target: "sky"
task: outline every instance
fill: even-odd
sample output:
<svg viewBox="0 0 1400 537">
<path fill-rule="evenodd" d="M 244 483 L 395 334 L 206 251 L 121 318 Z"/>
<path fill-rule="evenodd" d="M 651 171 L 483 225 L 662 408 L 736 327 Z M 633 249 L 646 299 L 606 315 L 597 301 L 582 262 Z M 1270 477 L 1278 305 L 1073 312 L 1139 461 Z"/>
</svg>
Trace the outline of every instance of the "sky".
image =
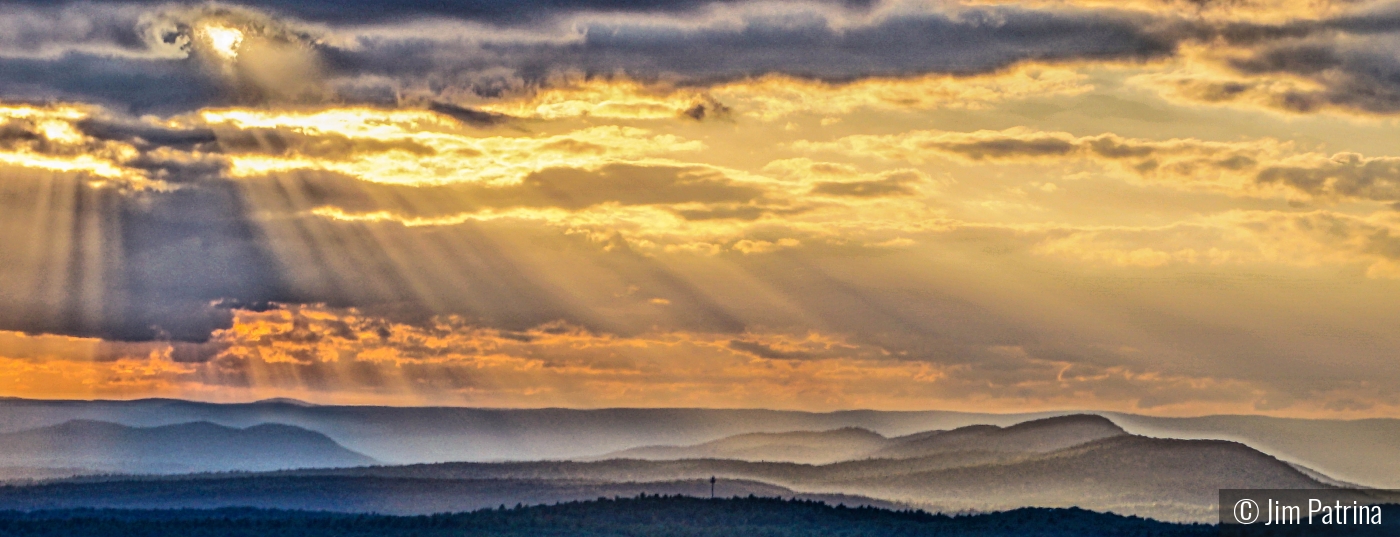
<svg viewBox="0 0 1400 537">
<path fill-rule="evenodd" d="M 0 395 L 31 398 L 182 398 L 225 402 L 289 396 L 317 403 L 510 407 L 681 407 L 1010 411 L 1082 409 L 1177 415 L 1232 413 L 1331 418 L 1400 417 L 1400 70 L 1400 2 L 1359 0 L 868 0 L 772 2 L 759 0 L 449 0 L 256 0 L 240 3 L 3 0 L 0 20 Z"/>
</svg>

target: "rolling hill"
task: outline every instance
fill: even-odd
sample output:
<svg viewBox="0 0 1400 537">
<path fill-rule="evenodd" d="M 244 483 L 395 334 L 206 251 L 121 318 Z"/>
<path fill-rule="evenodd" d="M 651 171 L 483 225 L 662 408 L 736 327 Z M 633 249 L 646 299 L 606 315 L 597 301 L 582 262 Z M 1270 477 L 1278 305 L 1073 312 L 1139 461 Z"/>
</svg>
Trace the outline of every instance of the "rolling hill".
<svg viewBox="0 0 1400 537">
<path fill-rule="evenodd" d="M 865 457 L 890 443 L 889 439 L 877 433 L 861 428 L 843 428 L 826 431 L 799 431 L 779 433 L 748 433 L 690 446 L 648 446 L 623 450 L 592 458 L 596 460 L 611 459 L 672 460 L 705 458 L 753 461 L 790 462 L 810 464 L 826 464 Z"/>
<path fill-rule="evenodd" d="M 935 431 L 894 438 L 884 447 L 868 455 L 873 458 L 912 458 L 957 452 L 1028 453 L 1046 453 L 1103 439 L 1126 435 L 1126 431 L 1108 419 L 1097 415 L 1078 414 L 1027 421 L 1003 428 L 992 425 L 969 426 L 948 431 Z"/>
<path fill-rule="evenodd" d="M 533 505 L 654 494 L 708 497 L 710 484 L 707 479 L 641 482 L 615 482 L 569 479 L 443 479 L 346 475 L 210 475 L 194 477 L 89 479 L 0 488 L 0 510 L 101 509 L 211 509 L 237 507 L 335 512 L 416 515 L 467 511 L 516 504 Z M 843 494 L 803 494 L 783 487 L 747 480 L 725 480 L 715 488 L 720 497 L 746 496 L 800 498 L 856 506 L 903 508 L 902 504 Z"/>
<path fill-rule="evenodd" d="M 640 535 L 663 535 L 677 537 L 727 537 L 738 535 L 829 537 L 886 537 L 894 535 L 913 537 L 1077 537 L 1087 535 L 1130 535 L 1140 537 L 1205 537 L 1219 534 L 1215 526 L 1173 524 L 1075 509 L 1020 509 L 1006 512 L 959 516 L 824 504 L 810 501 L 762 498 L 702 499 L 652 495 L 524 507 L 488 509 L 473 512 L 414 517 L 245 509 L 193 510 L 131 510 L 0 512 L 0 534 L 13 537 L 106 537 L 112 535 L 159 537 L 216 535 L 222 537 L 467 537 L 562 536 L 579 537 L 634 537 Z"/>
<path fill-rule="evenodd" d="M 0 432 L 24 430 L 78 419 L 99 420 L 146 428 L 201 420 L 232 427 L 247 427 L 263 423 L 281 423 L 321 432 L 348 448 L 386 462 L 398 464 L 430 462 L 583 458 L 647 445 L 689 445 L 747 433 L 830 430 L 848 427 L 861 427 L 887 436 L 981 424 L 1009 425 L 1052 414 L 1000 415 L 947 412 L 901 412 L 851 411 L 827 413 L 764 410 L 656 409 L 506 409 L 435 407 L 323 406 L 281 399 L 231 405 L 167 399 L 147 399 L 127 401 L 65 401 L 0 399 Z"/>
<path fill-rule="evenodd" d="M 498 409 L 435 407 L 316 406 L 298 401 L 278 400 L 238 404 L 216 404 L 167 399 L 120 401 L 53 401 L 0 398 L 0 432 L 11 432 L 84 419 L 147 427 L 202 421 L 243 428 L 265 423 L 282 423 L 320 432 L 349 449 L 394 465 L 454 461 L 584 459 L 642 446 L 691 446 L 742 434 L 832 430 L 857 426 L 891 439 L 933 430 L 951 430 L 973 425 L 1009 426 L 1026 421 L 1071 413 L 989 414 L 933 411 L 917 412 L 849 411 L 822 413 L 763 410 L 659 409 Z M 1130 414 L 1101 413 L 1130 433 L 1164 438 L 1217 439 L 1237 441 L 1284 460 L 1294 462 L 1340 480 L 1368 486 L 1400 488 L 1400 419 L 1317 420 L 1246 416 L 1210 416 L 1186 418 L 1154 418 Z"/>
<path fill-rule="evenodd" d="M 949 462 L 959 460 L 967 463 L 1005 459 L 1006 454 L 1044 453 L 1128 433 L 1108 419 L 1095 415 L 1068 415 L 1028 421 L 1003 428 L 992 425 L 975 425 L 943 431 L 933 431 L 891 438 L 864 429 L 848 428 L 825 431 L 800 431 L 780 433 L 749 433 L 689 446 L 650 446 L 614 452 L 588 460 L 629 459 L 651 460 L 724 459 L 760 462 L 789 462 L 807 464 L 824 464 L 870 458 L 899 459 L 938 457 Z"/>
<path fill-rule="evenodd" d="M 0 434 L 0 467 L 36 469 L 50 468 L 73 473 L 98 472 L 146 473 L 172 473 L 226 471 L 259 471 L 294 468 L 363 466 L 377 463 L 374 459 L 344 448 L 323 434 L 287 425 L 263 424 L 241 429 L 204 422 L 197 422 L 145 428 L 92 420 L 75 420 L 52 426 Z"/>
<path fill-rule="evenodd" d="M 0 508 L 125 507 L 129 508 L 218 507 L 240 505 L 338 510 L 368 509 L 386 512 L 424 513 L 486 505 L 557 501 L 643 492 L 705 495 L 710 476 L 719 478 L 722 494 L 734 487 L 767 495 L 815 497 L 836 495 L 947 512 L 1002 510 L 1023 507 L 1076 507 L 1176 521 L 1210 521 L 1216 517 L 1217 490 L 1224 488 L 1322 488 L 1324 484 L 1285 462 L 1241 444 L 1229 441 L 1160 439 L 1123 434 L 1101 418 L 1072 416 L 1044 420 L 1011 427 L 961 429 L 886 442 L 916 442 L 918 455 L 907 458 L 868 458 L 820 465 L 719 459 L 556 461 L 433 464 L 298 470 L 242 475 L 215 474 L 146 479 L 120 477 L 86 478 L 8 489 L 0 492 Z M 779 436 L 786 440 L 824 438 L 825 434 Z"/>
</svg>

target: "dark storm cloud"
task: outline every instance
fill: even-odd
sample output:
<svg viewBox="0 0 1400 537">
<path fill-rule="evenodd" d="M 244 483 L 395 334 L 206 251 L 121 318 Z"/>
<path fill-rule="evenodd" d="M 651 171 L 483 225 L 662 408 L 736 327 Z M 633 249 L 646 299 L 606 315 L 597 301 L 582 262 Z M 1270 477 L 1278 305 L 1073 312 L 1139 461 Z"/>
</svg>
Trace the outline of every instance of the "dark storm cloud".
<svg viewBox="0 0 1400 537">
<path fill-rule="evenodd" d="M 1394 53 L 1398 36 L 1385 36 L 1366 41 L 1342 43 L 1320 40 L 1280 43 L 1261 48 L 1248 57 L 1231 61 L 1230 65 L 1240 72 L 1253 75 L 1270 74 L 1292 74 L 1313 80 L 1322 86 L 1322 90 L 1295 90 L 1276 95 L 1273 105 L 1296 112 L 1312 112 L 1328 107 L 1336 107 L 1369 113 L 1392 114 L 1400 111 L 1400 58 Z"/>
<path fill-rule="evenodd" d="M 164 147 L 185 151 L 202 150 L 214 150 L 213 144 L 218 141 L 212 129 L 198 128 L 181 129 L 157 126 L 124 118 L 117 119 L 89 119 L 78 122 L 77 126 L 84 134 L 100 140 L 108 140 L 124 142 L 141 149 Z"/>
<path fill-rule="evenodd" d="M 1322 89 L 1268 89 L 1268 80 L 1256 85 L 1251 79 L 1235 82 L 1192 81 L 1183 88 L 1195 98 L 1213 102 L 1227 102 L 1264 91 L 1263 99 L 1268 106 L 1300 113 L 1309 113 L 1335 108 L 1370 114 L 1392 114 L 1400 112 L 1400 59 L 1395 52 L 1400 33 L 1400 3 L 1386 2 L 1367 9 L 1355 9 L 1331 18 L 1272 24 L 1242 22 L 1214 25 L 1177 26 L 1190 40 L 1232 48 L 1241 53 L 1231 55 L 1223 62 L 1238 73 L 1253 77 L 1263 75 L 1295 75 L 1316 83 Z"/>
<path fill-rule="evenodd" d="M 740 4 L 747 0 L 520 0 L 508 2 L 493 0 L 362 0 L 348 1 L 326 0 L 244 0 L 236 4 L 289 16 L 337 24 L 374 24 L 390 21 L 448 18 L 482 21 L 500 24 L 518 24 L 580 12 L 657 14 L 682 13 L 713 5 Z M 93 5 L 116 6 L 162 6 L 168 3 L 164 0 L 80 0 L 76 1 L 12 0 L 11 4 L 44 7 L 59 7 Z M 837 0 L 819 3 L 863 10 L 873 4 L 875 0 Z"/>
<path fill-rule="evenodd" d="M 487 72 L 502 65 L 528 80 L 567 70 L 600 73 L 624 72 L 637 77 L 678 76 L 691 81 L 726 79 L 770 73 L 832 79 L 906 75 L 931 72 L 982 73 L 1027 60 L 1057 61 L 1092 58 L 1141 59 L 1170 55 L 1177 42 L 1147 27 L 1152 21 L 1115 14 L 1063 13 L 1006 8 L 985 8 L 954 13 L 927 13 L 892 16 L 844 28 L 826 17 L 750 17 L 738 26 L 662 26 L 654 24 L 586 24 L 581 38 L 572 42 L 515 43 L 504 41 L 463 44 L 426 40 L 364 41 L 358 50 L 328 50 L 331 63 L 344 74 L 373 74 L 410 79 L 431 74 Z"/>
<path fill-rule="evenodd" d="M 118 110 L 136 113 L 176 113 L 204 106 L 231 103 L 217 81 L 209 78 L 187 60 L 141 59 L 111 58 L 82 53 L 69 53 L 55 59 L 11 58 L 0 57 L 0 99 L 7 101 L 23 100 L 38 101 L 71 101 L 103 104 Z"/>
<path fill-rule="evenodd" d="M 0 96 L 24 98 L 90 100 L 139 111 L 167 111 L 269 98 L 278 92 L 254 87 L 270 81 L 245 79 L 238 72 L 211 66 L 209 54 L 180 57 L 200 47 L 196 27 L 204 18 L 254 29 L 253 33 L 309 49 L 326 70 L 324 83 L 336 88 L 334 98 L 382 100 L 407 87 L 474 89 L 487 94 L 512 84 L 544 82 L 561 73 L 627 74 L 639 78 L 666 78 L 693 83 L 773 73 L 837 80 L 930 73 L 983 73 L 1024 61 L 1070 61 L 1082 59 L 1149 59 L 1173 54 L 1182 32 L 1145 16 L 1110 12 L 1036 10 L 1006 7 L 966 8 L 865 17 L 860 9 L 821 3 L 792 4 L 758 9 L 736 1 L 733 13 L 716 20 L 676 15 L 657 19 L 644 14 L 691 10 L 715 4 L 621 2 L 582 6 L 498 4 L 476 3 L 428 9 L 437 3 L 408 4 L 400 12 L 435 18 L 390 26 L 377 14 L 391 5 L 360 2 L 337 5 L 340 17 L 321 16 L 324 10 L 250 4 L 249 8 L 189 8 L 136 4 L 150 11 L 148 18 L 130 17 L 131 5 L 77 3 L 65 8 L 33 7 L 29 16 L 44 20 L 78 16 L 82 25 L 100 28 L 76 36 L 54 31 L 21 41 L 0 41 L 0 58 L 8 75 L 0 85 Z M 508 31 L 494 23 L 521 13 L 537 13 L 536 22 Z M 428 32 L 412 31 L 413 24 L 486 23 L 475 31 L 451 26 Z M 696 119 L 724 115 L 723 104 L 713 103 L 686 112 Z M 363 27 L 339 29 L 334 25 L 353 20 L 363 8 Z M 287 12 L 324 28 L 276 18 Z M 490 118 L 452 111 L 472 122 Z M 621 15 L 588 14 L 619 11 Z"/>
<path fill-rule="evenodd" d="M 480 127 L 490 127 L 499 125 L 510 121 L 509 116 L 441 102 L 433 102 L 428 105 L 429 110 L 446 115 L 469 125 Z"/>
<path fill-rule="evenodd" d="M 1305 113 L 1332 106 L 1372 113 L 1400 112 L 1400 64 L 1393 52 L 1400 14 L 1393 4 L 1327 19 L 1270 24 L 1205 20 L 1100 9 L 1033 9 L 1005 6 L 964 6 L 878 12 L 863 3 L 814 2 L 757 8 L 747 2 L 606 0 L 584 3 L 542 2 L 399 2 L 364 0 L 349 3 L 264 1 L 223 6 L 183 7 L 153 2 L 11 3 L 6 37 L 0 39 L 0 94 L 6 98 L 89 100 L 135 111 L 165 112 L 283 97 L 267 81 L 217 74 L 204 57 L 181 58 L 199 39 L 192 33 L 201 17 L 218 17 L 226 23 L 250 25 L 257 33 L 308 48 L 327 70 L 318 81 L 331 88 L 321 96 L 342 101 L 392 102 L 407 89 L 439 94 L 472 90 L 487 96 L 518 85 L 546 83 L 559 73 L 618 74 L 695 84 L 772 73 L 836 80 L 929 73 L 984 73 L 1025 61 L 1140 60 L 1171 56 L 1182 43 L 1220 44 L 1246 51 L 1229 65 L 1246 75 L 1289 73 L 1313 79 L 1325 89 L 1276 96 L 1277 106 Z M 498 119 L 463 108 L 443 112 L 473 124 L 490 124 Z M 1244 88 L 1197 88 L 1196 93 L 1227 101 Z M 721 105 L 692 109 L 692 117 L 708 117 L 724 111 Z M 712 20 L 705 17 L 714 9 L 727 14 Z"/>
</svg>

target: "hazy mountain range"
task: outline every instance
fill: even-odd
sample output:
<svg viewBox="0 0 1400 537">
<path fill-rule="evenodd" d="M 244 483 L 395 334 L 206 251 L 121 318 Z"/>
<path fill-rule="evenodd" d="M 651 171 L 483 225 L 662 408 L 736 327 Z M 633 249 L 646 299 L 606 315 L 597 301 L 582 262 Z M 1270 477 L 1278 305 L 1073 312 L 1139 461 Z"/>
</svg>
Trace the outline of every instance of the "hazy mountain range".
<svg viewBox="0 0 1400 537">
<path fill-rule="evenodd" d="M 344 448 L 323 434 L 293 426 L 274 424 L 263 424 L 241 429 L 204 422 L 198 422 L 143 428 L 98 421 L 74 420 L 57 425 L 0 434 L 0 468 L 7 468 L 10 478 L 38 478 L 99 472 L 126 473 L 172 473 L 226 471 L 258 471 L 295 468 L 343 467 L 376 464 L 374 459 Z"/>
<path fill-rule="evenodd" d="M 845 503 L 953 512 L 1072 506 L 1177 521 L 1211 521 L 1219 488 L 1319 488 L 1339 483 L 1333 468 L 1368 471 L 1369 483 L 1394 482 L 1393 420 L 1317 421 L 1228 416 L 1168 419 L 1116 414 L 988 415 L 935 412 L 847 412 L 823 414 L 753 410 L 643 409 L 565 410 L 503 410 L 446 408 L 326 407 L 286 400 L 230 405 L 161 400 L 106 402 L 0 400 L 0 478 L 33 478 L 40 482 L 0 488 L 0 509 L 77 508 L 202 508 L 239 506 L 411 514 L 649 494 L 707 495 L 710 476 L 716 477 L 718 494 L 799 497 Z"/>
<path fill-rule="evenodd" d="M 0 399 L 0 432 L 11 432 L 84 419 L 147 427 L 202 421 L 241 428 L 267 423 L 287 424 L 322 433 L 348 449 L 390 464 L 458 461 L 585 459 L 647 446 L 691 446 L 751 433 L 821 432 L 859 427 L 888 439 L 936 430 L 949 430 L 972 425 L 1004 426 L 1065 413 L 1009 414 L 855 411 L 824 413 L 760 410 L 658 409 L 487 409 L 436 407 L 317 406 L 289 399 L 240 404 L 213 404 L 164 399 L 125 401 L 48 401 Z M 1400 420 L 1314 420 L 1245 416 L 1213 416 L 1190 418 L 1154 418 L 1122 413 L 1102 413 L 1129 433 L 1165 438 L 1220 439 L 1240 442 L 1286 461 L 1295 462 L 1336 479 L 1370 486 L 1400 488 Z M 855 451 L 804 455 L 793 451 L 771 460 L 823 462 L 863 453 L 862 441 L 883 445 L 883 441 L 863 433 L 851 432 L 851 441 L 838 444 Z M 726 440 L 716 453 L 701 456 L 760 460 L 743 452 L 745 442 L 764 444 L 780 438 L 764 436 Z M 668 458 L 661 447 L 630 454 L 637 458 Z"/>
<path fill-rule="evenodd" d="M 705 458 L 815 464 L 825 464 L 856 459 L 903 459 L 957 455 L 977 459 L 1000 459 L 1006 454 L 1043 453 L 1078 445 L 1095 440 L 1128 434 L 1109 419 L 1090 415 L 1074 415 L 1029 421 L 1003 428 L 992 425 L 974 425 L 947 431 L 930 431 L 892 438 L 861 428 L 846 428 L 817 432 L 803 431 L 780 433 L 748 433 L 690 446 L 648 446 L 618 451 L 597 457 L 592 460 L 619 459 L 666 460 Z"/>
<path fill-rule="evenodd" d="M 1317 488 L 1325 485 L 1291 465 L 1239 443 L 1225 441 L 1158 439 L 1129 434 L 1105 417 L 1072 414 L 1001 427 L 981 425 L 888 438 L 859 429 L 773 434 L 744 434 L 702 444 L 622 451 L 619 456 L 639 451 L 656 459 L 608 458 L 602 460 L 431 464 L 295 470 L 248 474 L 206 474 L 169 477 L 93 477 L 0 489 L 0 509 L 109 508 L 199 508 L 246 506 L 419 514 L 521 503 L 530 504 L 648 493 L 705 495 L 710 476 L 722 480 L 718 493 L 838 499 L 849 504 L 917 507 L 942 512 L 1004 510 L 1027 506 L 1084 508 L 1170 520 L 1207 521 L 1213 519 L 1218 488 Z M 849 459 L 823 464 L 754 461 L 813 458 L 829 445 Z"/>
<path fill-rule="evenodd" d="M 1006 428 L 980 426 L 887 439 L 887 445 L 870 451 L 881 456 L 820 465 L 684 457 L 688 454 L 676 450 L 677 460 L 628 460 L 462 463 L 286 472 L 277 475 L 480 480 L 569 480 L 577 482 L 649 482 L 700 481 L 712 475 L 725 479 L 764 482 L 808 494 L 842 493 L 907 504 L 937 511 L 998 510 L 1027 506 L 1078 507 L 1171 520 L 1213 520 L 1218 488 L 1319 488 L 1325 485 L 1285 462 L 1238 443 L 1222 441 L 1158 439 L 1127 434 L 1104 417 L 1075 415 L 1029 422 Z M 784 441 L 768 445 L 779 455 L 815 450 L 825 434 L 771 435 Z M 753 437 L 740 437 L 693 447 L 707 452 L 719 445 L 747 444 Z M 839 440 L 853 437 L 850 431 L 832 431 Z M 761 450 L 747 450 L 748 454 L 762 457 Z"/>
<path fill-rule="evenodd" d="M 77 508 L 162 509 L 242 507 L 410 515 L 468 511 L 505 505 L 537 505 L 618 497 L 634 497 L 641 493 L 708 497 L 708 480 L 637 482 L 617 482 L 559 479 L 446 479 L 341 475 L 209 475 L 181 477 L 79 480 L 0 488 L 0 510 L 70 509 Z M 747 480 L 727 480 L 716 487 L 722 497 L 747 496 L 801 498 L 851 506 L 864 505 L 891 508 L 906 507 L 902 504 L 842 494 L 802 494 L 784 487 Z"/>
</svg>

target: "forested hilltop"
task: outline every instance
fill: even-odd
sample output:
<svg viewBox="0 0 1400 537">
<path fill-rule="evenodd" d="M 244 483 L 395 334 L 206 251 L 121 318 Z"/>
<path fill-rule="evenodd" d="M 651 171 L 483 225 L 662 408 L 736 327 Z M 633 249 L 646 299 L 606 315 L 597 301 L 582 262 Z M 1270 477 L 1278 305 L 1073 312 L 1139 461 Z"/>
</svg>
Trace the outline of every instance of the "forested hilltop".
<svg viewBox="0 0 1400 537">
<path fill-rule="evenodd" d="M 128 510 L 76 510 L 0 513 L 0 536 L 9 537 L 275 537 L 522 536 L 671 536 L 675 537 L 796 536 L 888 537 L 892 536 L 989 537 L 1055 537 L 1117 535 L 1148 537 L 1188 537 L 1216 535 L 1215 526 L 1174 524 L 1076 509 L 1027 508 L 998 513 L 958 516 L 935 515 L 922 512 L 831 506 L 820 502 L 749 497 L 711 500 L 688 497 L 643 496 L 633 498 L 609 499 L 544 506 L 502 508 L 468 513 L 405 517 L 243 509 L 142 511 Z"/>
</svg>

